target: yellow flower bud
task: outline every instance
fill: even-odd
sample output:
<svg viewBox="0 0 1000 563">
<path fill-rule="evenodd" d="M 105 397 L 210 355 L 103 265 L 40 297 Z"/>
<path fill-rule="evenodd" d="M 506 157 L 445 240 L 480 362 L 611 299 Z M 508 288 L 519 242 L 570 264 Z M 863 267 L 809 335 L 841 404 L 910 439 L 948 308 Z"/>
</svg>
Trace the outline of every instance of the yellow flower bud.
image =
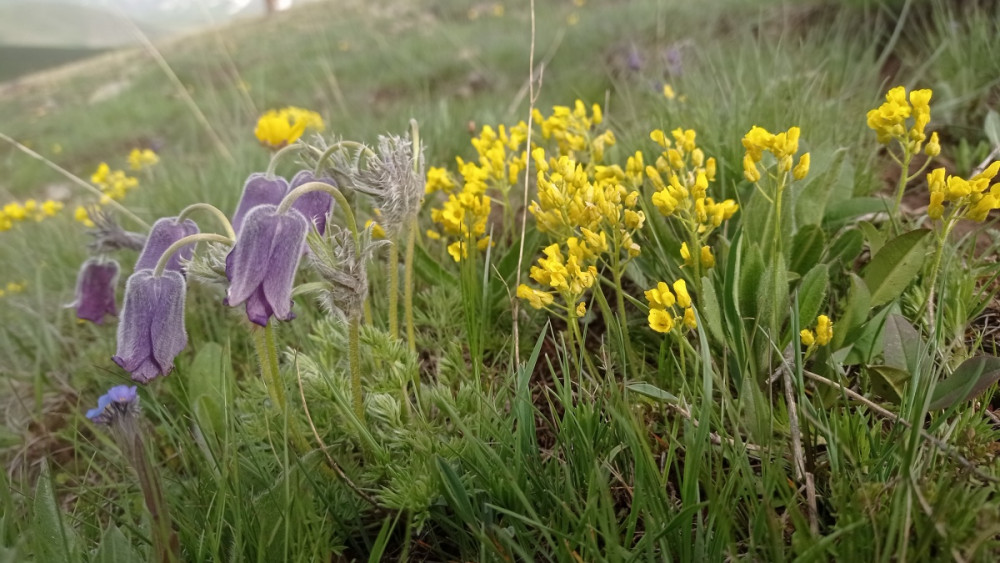
<svg viewBox="0 0 1000 563">
<path fill-rule="evenodd" d="M 793 177 L 797 180 L 802 180 L 808 175 L 810 164 L 810 153 L 807 152 L 801 156 L 798 163 L 793 170 Z"/>
<path fill-rule="evenodd" d="M 673 284 L 673 288 L 676 295 L 678 305 L 683 308 L 691 307 L 691 298 L 687 291 L 685 280 L 679 279 Z"/>
<path fill-rule="evenodd" d="M 812 331 L 808 329 L 804 329 L 800 331 L 800 338 L 803 345 L 807 346 L 812 346 L 815 342 L 815 337 Z"/>
<path fill-rule="evenodd" d="M 693 330 L 697 328 L 697 321 L 694 312 L 693 308 L 687 307 L 684 312 L 683 322 L 689 329 Z"/>
</svg>

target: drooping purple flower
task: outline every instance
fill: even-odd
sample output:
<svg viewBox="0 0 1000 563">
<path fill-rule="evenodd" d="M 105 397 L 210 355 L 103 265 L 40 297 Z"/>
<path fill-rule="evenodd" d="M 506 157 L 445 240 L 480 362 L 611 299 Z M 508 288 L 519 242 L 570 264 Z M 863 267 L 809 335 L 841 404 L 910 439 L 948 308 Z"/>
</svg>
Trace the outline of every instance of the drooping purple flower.
<svg viewBox="0 0 1000 563">
<path fill-rule="evenodd" d="M 197 226 L 192 220 L 186 220 L 182 223 L 176 221 L 176 217 L 165 217 L 157 220 L 152 227 L 142 251 L 135 265 L 135 271 L 147 269 L 154 269 L 161 256 L 172 244 L 185 237 L 200 232 Z M 193 253 L 194 248 L 192 244 L 177 252 L 168 260 L 166 270 L 177 272 L 182 272 L 181 260 L 189 260 Z"/>
<path fill-rule="evenodd" d="M 132 416 L 138 412 L 138 398 L 136 386 L 119 385 L 111 388 L 106 394 L 99 397 L 97 407 L 87 411 L 86 417 L 96 423 L 109 425 L 123 417 Z"/>
<path fill-rule="evenodd" d="M 253 173 L 246 180 L 238 206 L 232 217 L 232 225 L 236 233 L 239 233 L 246 217 L 250 210 L 260 205 L 278 205 L 290 189 L 286 179 L 279 177 L 268 179 L 265 173 Z"/>
<path fill-rule="evenodd" d="M 303 253 L 308 226 L 306 219 L 301 213 L 293 209 L 283 214 L 278 214 L 276 205 L 262 205 L 254 208 L 247 215 L 236 242 L 226 260 L 226 274 L 230 282 L 225 303 L 234 307 L 246 302 L 246 312 L 249 320 L 261 326 L 266 326 L 271 316 L 284 320 L 290 320 L 293 316 L 291 312 L 291 298 L 292 286 L 300 258 Z"/>
<path fill-rule="evenodd" d="M 118 261 L 99 258 L 90 258 L 84 262 L 78 274 L 76 288 L 76 299 L 70 306 L 75 307 L 78 318 L 90 321 L 101 325 L 106 314 L 114 317 L 117 313 L 115 298 L 115 292 L 120 269 Z"/>
<path fill-rule="evenodd" d="M 167 270 L 160 276 L 155 276 L 153 270 L 145 269 L 135 273 L 127 280 L 121 320 L 118 327 L 117 340 L 117 353 L 112 359 L 121 367 L 131 373 L 133 380 L 146 384 L 156 377 L 169 374 L 173 367 L 174 357 L 188 344 L 184 323 L 185 279 L 180 273 Z"/>
<path fill-rule="evenodd" d="M 314 224 L 321 235 L 325 232 L 327 217 L 333 205 L 333 196 L 323 191 L 312 191 L 301 196 L 292 204 L 292 209 L 298 210 L 310 222 Z M 289 187 L 289 191 L 307 183 L 316 181 L 336 186 L 335 181 L 331 178 L 325 177 L 317 179 L 310 170 L 302 170 L 294 176 Z"/>
</svg>

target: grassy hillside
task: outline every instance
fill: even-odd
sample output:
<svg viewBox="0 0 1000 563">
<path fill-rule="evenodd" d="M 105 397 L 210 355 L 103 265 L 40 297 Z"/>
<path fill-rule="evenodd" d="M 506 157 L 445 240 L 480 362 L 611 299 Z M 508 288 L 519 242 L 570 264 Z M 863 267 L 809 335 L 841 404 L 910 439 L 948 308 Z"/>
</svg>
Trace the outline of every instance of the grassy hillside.
<svg viewBox="0 0 1000 563">
<path fill-rule="evenodd" d="M 0 85 L 0 132 L 22 145 L 0 141 L 0 204 L 59 201 L 64 209 L 39 221 L 17 221 L 0 234 L 0 366 L 4 495 L 0 495 L 0 559 L 45 561 L 136 560 L 697 560 L 994 561 L 1000 555 L 996 399 L 995 211 L 974 222 L 971 209 L 992 197 L 990 182 L 961 192 L 1000 139 L 996 3 L 603 0 L 536 2 L 535 100 L 528 85 L 532 14 L 525 2 L 336 0 L 87 61 L 73 68 Z M 405 135 L 416 118 L 426 167 L 444 167 L 457 184 L 452 195 L 426 194 L 419 212 L 410 280 L 405 228 L 367 264 L 367 306 L 355 325 L 308 296 L 325 278 L 302 265 L 292 320 L 253 327 L 242 309 L 223 306 L 227 282 L 209 271 L 204 243 L 185 282 L 187 343 L 170 375 L 138 388 L 141 412 L 129 411 L 129 442 L 83 415 L 111 385 L 130 384 L 129 373 L 111 361 L 122 316 L 99 325 L 77 319 L 71 306 L 79 266 L 96 251 L 73 210 L 99 200 L 66 174 L 88 183 L 101 162 L 125 171 L 131 149 L 153 149 L 160 163 L 138 172 L 113 219 L 132 232 L 200 201 L 232 214 L 248 174 L 265 171 L 273 154 L 253 136 L 259 115 L 289 105 L 316 111 L 326 123 L 317 147 L 349 139 L 377 147 L 379 134 Z M 942 150 L 922 150 L 902 167 L 896 145 L 881 145 L 865 118 L 895 86 L 933 90 L 928 128 Z M 536 108 L 531 140 L 546 151 L 525 180 L 518 141 L 501 142 L 501 171 L 478 193 L 455 159 L 492 171 L 485 126 L 514 128 Z M 581 289 L 559 289 L 553 251 L 567 258 L 596 228 L 610 245 L 577 258 L 595 267 Z M 383 221 L 392 202 L 353 189 L 359 177 L 337 176 L 356 222 Z M 776 140 L 754 161 L 754 125 L 775 132 L 801 128 L 793 162 L 808 167 L 784 168 Z M 576 148 L 559 147 L 559 109 L 580 100 L 588 121 Z M 288 177 L 304 167 L 344 173 L 315 163 L 317 150 L 282 158 L 275 170 Z M 468 207 L 449 233 L 445 209 L 459 195 L 487 198 L 486 212 Z M 484 245 L 455 262 L 455 250 L 475 217 Z M 569 161 L 589 188 L 573 193 L 553 171 Z M 118 308 L 137 253 L 103 250 L 121 263 Z M 715 223 L 697 208 L 729 200 L 740 209 Z M 687 190 L 674 210 L 664 203 L 671 169 Z M 517 298 L 519 282 L 549 296 L 545 310 Z M 556 228 L 538 217 L 559 196 L 567 199 Z M 392 271 L 401 277 L 398 323 L 390 322 Z M 943 192 L 925 174 L 938 166 L 955 177 Z M 672 137 L 675 128 L 696 130 L 697 151 Z M 193 214 L 203 232 L 226 234 L 219 221 Z M 713 260 L 683 259 L 684 249 L 704 245 Z M 413 336 L 406 335 L 405 294 L 413 297 Z M 701 171 L 713 201 L 694 202 Z M 350 223 L 341 201 L 330 221 L 345 230 Z M 934 190 L 948 198 L 943 216 L 933 217 Z M 360 374 L 365 403 L 354 404 L 353 374 Z M 669 283 L 669 304 L 646 291 Z M 818 316 L 834 320 L 828 343 Z M 663 130 L 677 156 L 656 142 Z M 653 170 L 633 165 L 636 150 Z"/>
</svg>

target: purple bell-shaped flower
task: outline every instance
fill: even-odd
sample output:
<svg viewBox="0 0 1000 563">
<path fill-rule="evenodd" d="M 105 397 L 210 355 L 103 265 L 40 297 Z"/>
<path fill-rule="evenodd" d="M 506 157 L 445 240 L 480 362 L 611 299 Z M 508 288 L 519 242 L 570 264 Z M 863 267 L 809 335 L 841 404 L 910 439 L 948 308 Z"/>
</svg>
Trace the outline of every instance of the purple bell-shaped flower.
<svg viewBox="0 0 1000 563">
<path fill-rule="evenodd" d="M 121 367 L 131 373 L 133 380 L 146 384 L 156 377 L 169 374 L 173 367 L 173 359 L 188 344 L 184 323 L 185 279 L 179 272 L 166 270 L 161 276 L 156 276 L 151 268 L 134 272 L 127 281 L 121 319 L 117 335 L 117 353 L 112 359 Z"/>
<path fill-rule="evenodd" d="M 333 206 L 333 196 L 325 191 L 312 191 L 301 196 L 292 204 L 292 209 L 298 210 L 310 222 L 314 224 L 321 235 L 325 232 L 327 217 Z M 331 178 L 325 177 L 317 179 L 310 170 L 302 170 L 294 176 L 290 184 L 289 191 L 310 182 L 321 182 L 336 187 L 335 181 Z"/>
<path fill-rule="evenodd" d="M 185 237 L 200 232 L 197 226 L 192 220 L 186 220 L 182 223 L 177 222 L 175 217 L 160 218 L 154 223 L 141 253 L 135 265 L 135 272 L 146 269 L 154 269 L 159 259 L 172 244 Z M 189 246 L 175 253 L 168 261 L 166 270 L 177 272 L 182 272 L 181 261 L 190 259 L 193 253 L 193 246 Z"/>
<path fill-rule="evenodd" d="M 261 205 L 252 209 L 247 215 L 236 242 L 226 260 L 226 274 L 230 282 L 225 303 L 234 307 L 246 302 L 246 312 L 249 320 L 261 326 L 266 326 L 271 316 L 283 320 L 290 320 L 293 316 L 291 312 L 291 298 L 292 286 L 299 261 L 303 253 L 308 224 L 304 216 L 293 208 L 282 214 L 277 213 L 277 207 L 272 205 Z"/>
<path fill-rule="evenodd" d="M 287 180 L 281 177 L 270 179 L 263 173 L 253 173 L 246 180 L 238 206 L 232 217 L 232 225 L 236 233 L 240 232 L 244 221 L 250 210 L 260 205 L 278 205 L 290 189 Z"/>
<path fill-rule="evenodd" d="M 120 268 L 117 261 L 100 258 L 90 258 L 82 265 L 77 277 L 76 292 L 76 299 L 70 306 L 75 307 L 78 318 L 90 321 L 101 325 L 106 314 L 114 317 L 117 313 L 115 295 Z"/>
</svg>

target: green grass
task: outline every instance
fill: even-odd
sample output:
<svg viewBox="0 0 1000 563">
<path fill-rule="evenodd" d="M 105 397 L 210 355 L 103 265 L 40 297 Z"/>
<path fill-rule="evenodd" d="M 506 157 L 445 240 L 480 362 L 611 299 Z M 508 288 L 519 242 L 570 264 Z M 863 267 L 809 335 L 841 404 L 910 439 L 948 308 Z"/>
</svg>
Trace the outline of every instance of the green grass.
<svg viewBox="0 0 1000 563">
<path fill-rule="evenodd" d="M 639 238 L 643 253 L 626 269 L 628 327 L 639 362 L 636 377 L 628 373 L 617 328 L 589 298 L 584 352 L 598 369 L 581 371 L 566 349 L 565 323 L 520 303 L 520 365 L 516 365 L 510 313 L 518 244 L 501 242 L 464 274 L 438 241 L 420 240 L 415 281 L 416 353 L 387 334 L 384 254 L 369 269 L 374 324 L 360 331 L 367 418 L 352 416 L 346 324 L 303 297 L 296 300 L 294 321 L 277 325 L 288 417 L 268 399 L 242 310 L 223 307 L 221 287 L 190 283 L 185 311 L 189 343 L 171 375 L 140 389 L 143 433 L 163 487 L 184 560 L 608 560 L 996 560 L 1000 551 L 998 487 L 961 462 L 996 476 L 998 427 L 990 418 L 996 385 L 944 409 L 928 410 L 928 396 L 969 357 L 996 354 L 992 299 L 995 292 L 993 218 L 981 232 L 964 229 L 947 244 L 933 317 L 917 313 L 932 284 L 925 266 L 885 305 L 868 306 L 865 267 L 889 239 L 887 223 L 862 225 L 874 195 L 888 194 L 899 173 L 863 119 L 892 85 L 934 88 L 931 129 L 942 132 L 940 165 L 965 176 L 990 150 L 982 121 L 997 104 L 996 3 L 957 7 L 945 2 L 684 2 L 538 2 L 536 61 L 546 61 L 536 107 L 599 102 L 617 139 L 606 160 L 618 163 L 640 148 L 652 163 L 651 129 L 695 128 L 699 146 L 719 161 L 714 193 L 740 202 L 740 212 L 719 231 L 716 269 L 696 303 L 700 329 L 666 338 L 647 327 L 641 291 L 682 276 L 677 234 L 643 193 L 647 224 Z M 429 165 L 454 167 L 454 157 L 474 158 L 469 128 L 526 120 L 530 12 L 525 3 L 506 3 L 499 18 L 487 2 L 323 2 L 159 46 L 165 59 L 233 158 L 223 155 L 163 70 L 143 51 L 102 59 L 0 91 L 0 129 L 86 180 L 101 160 L 120 168 L 131 147 L 154 147 L 162 158 L 123 203 L 149 223 L 199 200 L 232 211 L 246 175 L 266 168 L 269 155 L 252 137 L 256 117 L 265 109 L 297 104 L 323 115 L 329 136 L 375 143 L 377 134 L 406 132 L 410 116 L 418 119 Z M 6 483 L 0 498 L 0 560 L 123 561 L 153 558 L 151 525 L 134 472 L 110 435 L 82 415 L 109 386 L 129 381 L 114 363 L 115 324 L 80 324 L 68 308 L 87 240 L 71 211 L 89 195 L 73 186 L 61 216 L 0 233 L 0 283 L 25 282 L 25 292 L 0 298 L 0 380 L 5 385 L 0 449 Z M 810 177 L 787 194 L 783 231 L 788 282 L 782 287 L 766 269 L 773 208 L 743 177 L 741 139 L 753 124 L 780 131 L 797 124 L 813 161 Z M 837 345 L 806 361 L 797 345 L 806 274 L 818 264 L 828 285 L 819 310 L 834 318 Z M 63 178 L 11 146 L 0 147 L 1 201 L 43 197 Z M 783 357 L 794 383 L 807 470 L 814 480 L 814 515 L 805 482 L 796 480 L 783 380 L 769 381 Z M 522 281 L 548 239 L 529 218 Z M 888 421 L 840 389 L 818 383 L 813 372 L 864 396 L 909 423 Z M 902 356 L 907 380 L 894 392 L 878 371 Z M 776 343 L 756 323 L 772 313 L 785 320 Z M 92 93 L 110 83 L 122 83 L 120 95 L 91 103 Z M 816 258 L 803 250 L 804 232 L 820 241 Z M 684 101 L 663 98 L 662 83 L 669 82 Z M 671 74 L 670 50 L 679 53 L 683 71 Z M 135 257 L 120 251 L 123 273 L 129 273 Z M 910 187 L 925 206 L 923 177 Z M 309 451 L 297 451 L 297 432 L 306 435 Z M 626 65 L 632 51 L 643 61 L 636 71 Z M 371 204 L 359 200 L 360 220 L 367 219 Z M 425 208 L 419 231 L 432 226 Z M 482 338 L 481 362 L 472 343 Z"/>
</svg>

